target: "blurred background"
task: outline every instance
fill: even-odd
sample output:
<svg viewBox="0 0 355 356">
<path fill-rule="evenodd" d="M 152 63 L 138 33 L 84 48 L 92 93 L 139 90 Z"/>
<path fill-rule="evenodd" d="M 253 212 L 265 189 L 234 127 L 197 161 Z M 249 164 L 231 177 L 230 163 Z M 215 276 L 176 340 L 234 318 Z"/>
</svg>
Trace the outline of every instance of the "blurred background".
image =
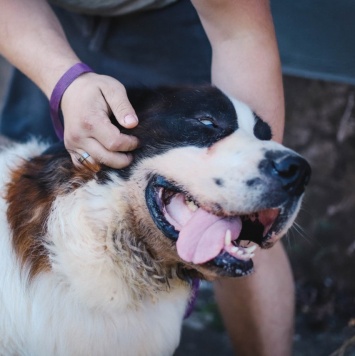
<svg viewBox="0 0 355 356">
<path fill-rule="evenodd" d="M 294 149 L 306 157 L 312 165 L 313 174 L 300 215 L 295 225 L 283 240 L 291 261 L 296 282 L 297 302 L 296 325 L 294 339 L 294 356 L 355 355 L 355 286 L 354 282 L 355 266 L 355 117 L 355 85 L 334 82 L 304 79 L 288 75 L 284 77 L 286 101 L 286 127 L 284 144 Z M 233 354 L 216 306 L 210 284 L 204 283 L 201 289 L 196 309 L 192 315 L 184 324 L 181 344 L 175 356 L 221 355 L 228 356 Z M 6 86 L 11 74 L 11 69 L 7 62 L 0 56 L 0 109 L 3 102 Z"/>
</svg>

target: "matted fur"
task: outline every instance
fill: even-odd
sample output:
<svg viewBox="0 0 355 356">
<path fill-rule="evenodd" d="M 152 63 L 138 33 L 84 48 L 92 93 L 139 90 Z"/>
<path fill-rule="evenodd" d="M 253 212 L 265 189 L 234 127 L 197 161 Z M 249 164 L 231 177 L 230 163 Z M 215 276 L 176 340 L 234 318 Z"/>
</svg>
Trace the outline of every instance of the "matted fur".
<svg viewBox="0 0 355 356">
<path fill-rule="evenodd" d="M 189 290 L 187 283 L 176 279 L 170 281 L 168 289 L 158 280 L 166 278 L 150 258 L 146 257 L 145 247 L 124 235 L 132 234 L 127 228 L 129 212 L 117 197 L 121 195 L 122 185 L 118 177 L 112 177 L 113 190 L 104 185 L 98 185 L 87 177 L 81 181 L 82 186 L 63 196 L 55 196 L 37 207 L 21 209 L 27 213 L 23 218 L 29 230 L 25 240 L 36 233 L 38 240 L 28 247 L 29 242 L 15 243 L 15 253 L 11 253 L 12 237 L 19 238 L 11 232 L 10 225 L 6 217 L 14 214 L 3 196 L 1 200 L 0 279 L 1 290 L 0 303 L 2 312 L 0 318 L 0 355 L 110 355 L 114 354 L 125 355 L 170 355 L 178 344 L 181 320 L 186 306 Z M 8 198 L 15 194 L 12 179 L 24 173 L 24 167 L 29 167 L 25 159 L 42 154 L 44 146 L 34 141 L 25 145 L 16 145 L 0 155 L 2 187 L 7 187 L 11 194 Z M 18 197 L 27 207 L 34 194 L 31 190 L 24 191 L 20 187 Z M 24 227 L 20 226 L 21 215 L 13 222 L 15 234 Z M 38 224 L 44 228 L 38 231 L 32 230 L 31 223 L 38 229 Z M 26 257 L 21 251 L 26 250 Z M 22 205 L 16 202 L 11 205 Z"/>
</svg>

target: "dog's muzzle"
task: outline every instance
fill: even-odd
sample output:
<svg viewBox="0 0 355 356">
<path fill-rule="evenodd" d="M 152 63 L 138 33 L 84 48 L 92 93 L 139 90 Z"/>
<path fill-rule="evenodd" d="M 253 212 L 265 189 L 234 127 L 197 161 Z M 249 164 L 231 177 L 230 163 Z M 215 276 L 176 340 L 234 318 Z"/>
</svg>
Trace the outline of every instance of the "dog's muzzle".
<svg viewBox="0 0 355 356">
<path fill-rule="evenodd" d="M 253 269 L 252 259 L 256 245 L 266 248 L 271 247 L 285 229 L 289 228 L 289 221 L 299 206 L 300 198 L 310 178 L 310 166 L 302 157 L 282 151 L 270 151 L 265 154 L 265 158 L 260 162 L 259 169 L 264 180 L 265 192 L 271 192 L 260 200 L 260 204 L 256 206 L 255 211 L 243 214 L 233 215 L 230 211 L 214 214 L 211 210 L 201 206 L 189 192 L 183 190 L 180 185 L 169 181 L 162 176 L 156 175 L 150 178 L 145 194 L 148 208 L 155 225 L 169 238 L 176 242 L 177 251 L 180 258 L 190 264 L 199 265 L 204 265 L 209 268 L 218 270 L 218 274 L 230 276 L 241 276 L 251 273 Z M 255 182 L 250 185 L 259 183 Z"/>
<path fill-rule="evenodd" d="M 311 168 L 307 161 L 300 156 L 280 151 L 268 151 L 265 155 L 265 159 L 261 161 L 259 167 L 261 172 L 270 177 L 281 184 L 282 189 L 289 194 L 295 196 L 301 196 L 309 182 L 311 174 Z"/>
</svg>

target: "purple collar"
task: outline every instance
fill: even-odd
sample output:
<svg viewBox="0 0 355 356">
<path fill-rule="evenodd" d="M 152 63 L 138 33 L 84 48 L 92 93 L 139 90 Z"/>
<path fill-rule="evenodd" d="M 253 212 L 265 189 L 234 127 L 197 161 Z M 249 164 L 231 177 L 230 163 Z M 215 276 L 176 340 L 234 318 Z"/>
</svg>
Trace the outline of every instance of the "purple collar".
<svg viewBox="0 0 355 356">
<path fill-rule="evenodd" d="M 197 299 L 200 284 L 200 280 L 198 278 L 194 278 L 191 282 L 191 292 L 189 302 L 185 312 L 184 319 L 186 319 L 190 316 L 194 309 Z"/>
</svg>

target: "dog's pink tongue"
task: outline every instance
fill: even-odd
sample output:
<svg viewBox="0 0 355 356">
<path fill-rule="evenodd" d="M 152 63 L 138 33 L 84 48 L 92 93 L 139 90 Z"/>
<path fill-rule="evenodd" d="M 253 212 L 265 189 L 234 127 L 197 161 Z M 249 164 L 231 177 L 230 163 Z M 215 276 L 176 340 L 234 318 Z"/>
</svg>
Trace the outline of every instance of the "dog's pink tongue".
<svg viewBox="0 0 355 356">
<path fill-rule="evenodd" d="M 236 218 L 230 219 L 218 217 L 200 208 L 199 208 L 182 228 L 177 241 L 177 250 L 180 257 L 187 262 L 192 262 L 195 264 L 202 264 L 216 257 L 222 250 L 225 244 L 225 237 L 227 230 L 231 230 L 232 240 L 234 240 L 239 236 L 242 226 L 240 218 Z"/>
</svg>

